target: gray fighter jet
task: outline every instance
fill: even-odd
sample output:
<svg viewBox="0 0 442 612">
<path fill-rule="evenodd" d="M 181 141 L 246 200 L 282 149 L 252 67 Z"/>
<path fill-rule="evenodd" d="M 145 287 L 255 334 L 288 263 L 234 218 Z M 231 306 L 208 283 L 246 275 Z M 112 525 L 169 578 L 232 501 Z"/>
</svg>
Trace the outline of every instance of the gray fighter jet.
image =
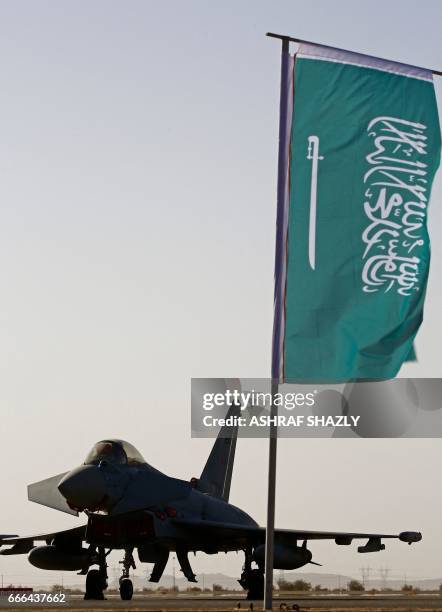
<svg viewBox="0 0 442 612">
<path fill-rule="evenodd" d="M 130 600 L 134 592 L 129 571 L 135 567 L 134 552 L 136 548 L 140 563 L 153 563 L 150 581 L 159 582 L 171 551 L 175 552 L 183 574 L 191 582 L 197 582 L 188 559 L 189 552 L 201 551 L 210 554 L 231 551 L 244 551 L 245 561 L 239 583 L 248 593 L 248 599 L 263 599 L 265 532 L 247 513 L 228 502 L 238 430 L 226 427 L 220 431 L 200 478 L 186 481 L 170 477 L 150 466 L 132 445 L 122 440 L 106 439 L 96 444 L 80 467 L 28 486 L 29 500 L 75 515 L 85 512 L 88 524 L 62 531 L 24 537 L 0 535 L 0 555 L 28 554 L 30 564 L 45 570 L 76 571 L 86 576 L 86 599 L 103 599 L 103 592 L 107 587 L 107 554 L 116 549 L 124 551 L 120 583 L 120 595 L 123 600 Z M 420 541 L 422 536 L 417 532 L 406 531 L 399 534 L 351 533 L 276 529 L 275 534 L 274 568 L 292 570 L 313 562 L 307 543 L 311 540 L 333 539 L 337 545 L 350 545 L 354 539 L 367 539 L 366 543 L 357 549 L 361 553 L 385 550 L 383 539 L 396 538 L 409 544 Z"/>
</svg>

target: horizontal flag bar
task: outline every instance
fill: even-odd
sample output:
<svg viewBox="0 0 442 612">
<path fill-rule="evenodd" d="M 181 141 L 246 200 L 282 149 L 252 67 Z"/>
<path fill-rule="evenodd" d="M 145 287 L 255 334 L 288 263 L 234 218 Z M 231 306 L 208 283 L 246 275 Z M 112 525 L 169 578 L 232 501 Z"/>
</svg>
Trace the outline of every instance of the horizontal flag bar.
<svg viewBox="0 0 442 612">
<path fill-rule="evenodd" d="M 296 43 L 306 43 L 315 45 L 326 46 L 331 46 L 329 45 L 324 45 L 321 43 L 317 43 L 310 41 L 279 34 L 268 32 L 267 31 L 266 36 L 278 39 Z M 436 75 L 442 76 L 442 71 L 434 70 L 420 67 L 416 66 L 416 68 L 419 68 L 423 70 L 427 70 L 431 72 Z M 350 51 L 342 49 L 338 49 L 338 50 L 347 52 L 351 52 Z M 375 58 L 380 59 L 384 61 L 388 61 L 383 58 Z M 394 62 L 400 64 L 404 62 Z"/>
</svg>

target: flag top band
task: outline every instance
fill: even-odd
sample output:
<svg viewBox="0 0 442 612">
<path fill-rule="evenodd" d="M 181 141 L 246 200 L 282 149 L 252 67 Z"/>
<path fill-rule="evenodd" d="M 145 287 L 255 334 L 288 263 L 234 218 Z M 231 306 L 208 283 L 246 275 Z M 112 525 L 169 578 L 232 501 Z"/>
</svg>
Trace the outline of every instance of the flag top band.
<svg viewBox="0 0 442 612">
<path fill-rule="evenodd" d="M 321 45 L 317 45 L 309 43 L 301 43 L 297 55 L 298 58 L 320 60 L 346 64 L 369 68 L 431 82 L 433 81 L 433 76 L 432 71 L 406 64 L 391 61 L 367 55 L 356 53 Z"/>
</svg>

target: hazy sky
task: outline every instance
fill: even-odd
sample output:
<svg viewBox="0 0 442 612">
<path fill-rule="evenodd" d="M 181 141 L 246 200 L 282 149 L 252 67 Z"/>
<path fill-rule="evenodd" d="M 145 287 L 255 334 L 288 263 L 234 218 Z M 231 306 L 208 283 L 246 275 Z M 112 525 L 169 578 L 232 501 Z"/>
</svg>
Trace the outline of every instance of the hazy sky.
<svg viewBox="0 0 442 612">
<path fill-rule="evenodd" d="M 264 377 L 270 373 L 280 45 L 263 34 L 272 31 L 442 70 L 440 31 L 442 8 L 440 0 L 373 2 L 346 0 L 208 2 L 80 0 L 0 0 L 0 245 L 1 267 L 0 338 L 1 494 L 0 531 L 24 534 L 73 526 L 77 519 L 26 501 L 26 484 L 55 474 L 81 463 L 95 440 L 110 436 L 130 439 L 154 466 L 184 479 L 199 475 L 212 441 L 190 439 L 190 377 Z M 442 576 L 440 555 L 442 496 L 438 473 L 442 458 L 442 440 L 326 440 L 282 440 L 278 456 L 277 526 L 289 528 L 384 531 L 423 530 L 424 542 L 411 547 L 393 541 L 385 552 L 363 556 L 352 549 L 328 543 L 311 544 L 314 555 L 325 571 L 359 574 L 361 565 L 390 566 L 392 576 Z M 404 375 L 441 376 L 442 244 L 442 189 L 440 173 L 434 187 L 430 217 L 433 257 L 425 319 L 417 344 L 420 363 L 403 370 Z M 239 441 L 231 500 L 265 523 L 267 452 L 266 440 Z M 16 581 L 53 582 L 57 577 L 32 568 L 24 557 L 0 558 L 0 573 Z M 239 575 L 243 556 L 198 557 L 192 562 L 197 572 L 218 570 Z M 440 104 L 442 89 L 439 77 L 436 86 Z"/>
</svg>

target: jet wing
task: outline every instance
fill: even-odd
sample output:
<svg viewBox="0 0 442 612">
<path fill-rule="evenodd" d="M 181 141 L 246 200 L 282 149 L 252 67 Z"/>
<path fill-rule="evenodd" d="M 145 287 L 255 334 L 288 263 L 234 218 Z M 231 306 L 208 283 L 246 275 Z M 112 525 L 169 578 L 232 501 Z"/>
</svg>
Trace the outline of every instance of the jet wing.
<svg viewBox="0 0 442 612">
<path fill-rule="evenodd" d="M 48 544 L 54 541 L 84 540 L 86 531 L 86 525 L 56 532 L 41 534 L 26 536 L 8 536 L 0 535 L 0 549 L 4 546 L 12 546 L 9 548 L 0 550 L 0 555 L 10 555 L 25 554 L 35 547 L 35 542 L 42 541 Z"/>
<path fill-rule="evenodd" d="M 252 525 L 241 525 L 212 521 L 185 519 L 175 519 L 174 523 L 179 527 L 193 532 L 195 536 L 220 543 L 224 542 L 231 547 L 238 546 L 238 548 L 230 548 L 230 550 L 240 549 L 246 544 L 254 546 L 265 542 L 266 528 Z M 388 534 L 353 532 L 336 532 L 301 530 L 275 529 L 275 541 L 289 545 L 295 546 L 298 541 L 313 540 L 334 540 L 337 545 L 350 545 L 354 539 L 365 539 L 369 542 L 377 545 L 383 539 L 398 539 L 409 544 L 420 541 L 423 536 L 418 532 L 407 531 L 396 534 Z M 371 552 L 367 549 L 359 552 Z"/>
</svg>

